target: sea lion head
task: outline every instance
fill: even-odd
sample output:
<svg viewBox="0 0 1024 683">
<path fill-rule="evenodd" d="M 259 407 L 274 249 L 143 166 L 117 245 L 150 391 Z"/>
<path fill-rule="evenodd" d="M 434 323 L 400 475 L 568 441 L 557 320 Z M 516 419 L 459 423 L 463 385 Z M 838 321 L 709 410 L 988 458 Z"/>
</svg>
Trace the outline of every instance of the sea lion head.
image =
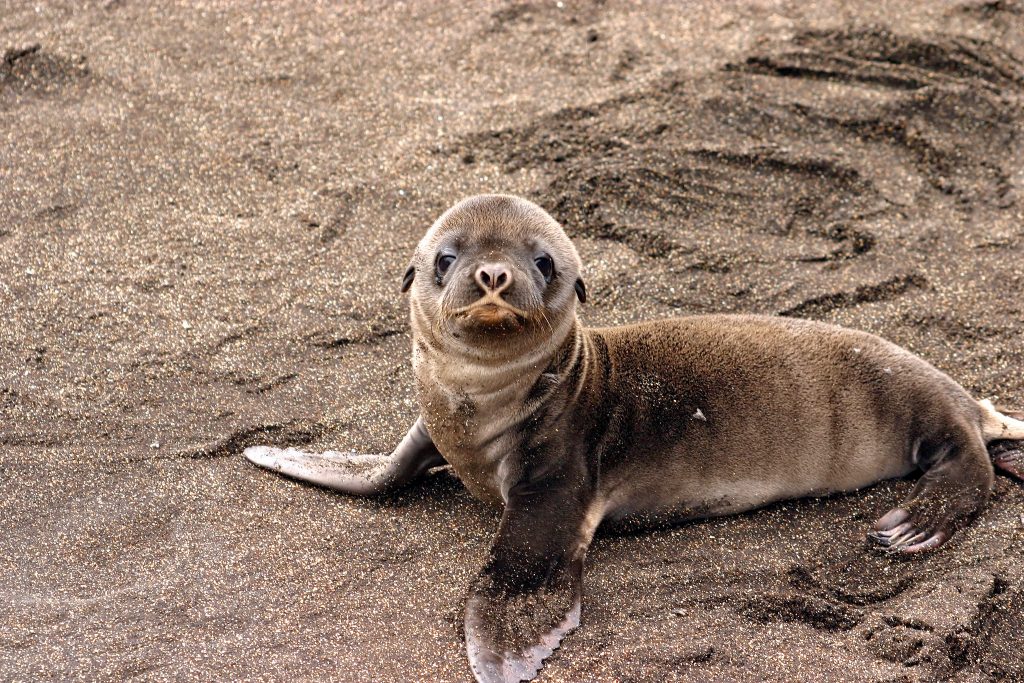
<svg viewBox="0 0 1024 683">
<path fill-rule="evenodd" d="M 578 252 L 558 222 L 536 204 L 517 197 L 505 195 L 479 195 L 464 200 L 447 210 L 423 236 L 403 280 L 402 291 L 409 291 L 414 334 L 431 336 L 436 342 L 456 342 L 480 352 L 499 349 L 508 354 L 545 343 L 559 342 L 567 335 L 575 316 L 575 302 L 586 298 Z"/>
</svg>

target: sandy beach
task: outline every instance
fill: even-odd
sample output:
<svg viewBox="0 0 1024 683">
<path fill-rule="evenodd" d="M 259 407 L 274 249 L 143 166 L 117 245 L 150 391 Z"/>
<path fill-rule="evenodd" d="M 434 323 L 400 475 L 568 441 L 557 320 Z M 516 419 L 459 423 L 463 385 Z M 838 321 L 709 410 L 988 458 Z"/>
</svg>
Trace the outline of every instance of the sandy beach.
<svg viewBox="0 0 1024 683">
<path fill-rule="evenodd" d="M 357 500 L 286 480 L 246 463 L 240 452 L 257 443 L 387 453 L 416 417 L 406 303 L 398 284 L 415 244 L 440 212 L 462 197 L 483 192 L 513 192 L 537 202 L 564 224 L 582 255 L 590 296 L 580 315 L 589 326 L 709 312 L 751 312 L 821 319 L 873 332 L 913 350 L 981 397 L 1024 408 L 1024 4 L 1016 0 L 794 2 L 540 2 L 274 3 L 3 0 L 0 17 L 0 679 L 14 681 L 471 681 L 461 630 L 465 590 L 484 558 L 500 513 L 474 500 L 448 470 L 382 501 Z M 913 480 L 891 481 L 854 494 L 779 504 L 756 512 L 637 535 L 599 533 L 588 557 L 582 625 L 549 660 L 540 681 L 956 681 L 1024 681 L 1024 485 L 999 475 L 991 506 L 938 553 L 904 560 L 871 549 L 864 530 L 912 489 Z"/>
</svg>

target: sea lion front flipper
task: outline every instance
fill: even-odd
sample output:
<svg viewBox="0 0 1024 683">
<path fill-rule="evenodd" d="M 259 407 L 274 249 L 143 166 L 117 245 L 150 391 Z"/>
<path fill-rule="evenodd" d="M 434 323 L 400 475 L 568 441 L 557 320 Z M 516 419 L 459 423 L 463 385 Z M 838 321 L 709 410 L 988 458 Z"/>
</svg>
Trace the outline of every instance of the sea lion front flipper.
<svg viewBox="0 0 1024 683">
<path fill-rule="evenodd" d="M 266 446 L 256 446 L 245 449 L 244 454 L 247 459 L 257 465 L 303 481 L 352 495 L 369 496 L 398 488 L 419 477 L 430 468 L 444 464 L 444 459 L 437 450 L 426 430 L 423 420 L 419 417 L 397 448 L 390 455 L 329 452 L 321 453 L 310 453 L 292 448 L 282 449 Z"/>
<path fill-rule="evenodd" d="M 598 520 L 589 522 L 584 505 L 572 491 L 560 486 L 531 486 L 529 491 L 511 491 L 487 564 L 473 582 L 466 607 L 465 630 L 468 658 L 478 683 L 515 683 L 532 680 L 543 665 L 543 661 L 557 649 L 563 637 L 579 625 L 584 557 Z"/>
<path fill-rule="evenodd" d="M 559 621 L 543 622 L 538 619 L 537 614 L 544 614 L 554 617 L 564 606 L 563 597 L 571 598 L 573 590 L 568 588 L 565 595 L 553 599 L 547 598 L 548 591 L 510 595 L 485 595 L 483 591 L 473 593 L 468 600 L 465 627 L 469 663 L 478 683 L 515 683 L 532 680 L 543 666 L 543 661 L 557 649 L 563 637 L 579 625 L 580 601 L 576 597 Z M 532 633 L 532 638 L 526 639 L 526 633 Z M 500 612 L 501 618 L 494 618 Z"/>
<path fill-rule="evenodd" d="M 925 471 L 907 498 L 876 521 L 868 537 L 890 550 L 905 553 L 916 553 L 934 549 L 944 544 L 955 531 L 969 523 L 988 500 L 994 480 L 993 469 L 983 442 L 975 435 L 970 435 L 966 429 L 959 439 L 952 439 L 936 447 L 926 459 Z"/>
</svg>

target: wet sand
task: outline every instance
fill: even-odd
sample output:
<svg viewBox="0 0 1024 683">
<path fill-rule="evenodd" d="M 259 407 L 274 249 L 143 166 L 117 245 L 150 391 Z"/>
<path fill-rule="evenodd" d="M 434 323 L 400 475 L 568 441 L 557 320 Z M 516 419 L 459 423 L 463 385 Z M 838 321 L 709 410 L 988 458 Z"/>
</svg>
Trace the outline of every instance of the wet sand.
<svg viewBox="0 0 1024 683">
<path fill-rule="evenodd" d="M 0 678 L 7 680 L 206 680 L 469 681 L 460 624 L 464 595 L 498 519 L 442 470 L 423 485 L 381 501 L 354 500 L 275 477 L 244 462 L 240 451 L 255 442 L 388 452 L 415 417 L 405 303 L 397 286 L 416 241 L 441 210 L 469 193 L 500 191 L 529 196 L 563 221 L 583 255 L 591 298 L 580 314 L 592 326 L 712 311 L 774 313 L 836 322 L 878 333 L 917 352 L 979 395 L 1024 407 L 1024 6 L 1020 2 L 624 3 L 411 3 L 400 7 L 209 4 L 106 2 L 6 3 L 0 15 L 0 581 Z M 998 476 L 993 502 L 975 524 L 936 554 L 904 561 L 873 551 L 863 538 L 866 526 L 908 492 L 913 481 L 888 482 L 857 494 L 781 504 L 754 513 L 633 536 L 599 535 L 589 557 L 583 623 L 543 669 L 543 681 L 1024 681 L 1024 485 Z"/>
</svg>

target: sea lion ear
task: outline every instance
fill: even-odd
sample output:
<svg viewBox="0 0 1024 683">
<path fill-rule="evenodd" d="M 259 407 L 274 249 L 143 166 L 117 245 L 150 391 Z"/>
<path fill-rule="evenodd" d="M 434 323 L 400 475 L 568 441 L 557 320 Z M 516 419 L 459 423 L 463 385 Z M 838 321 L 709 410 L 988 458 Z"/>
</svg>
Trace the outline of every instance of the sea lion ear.
<svg viewBox="0 0 1024 683">
<path fill-rule="evenodd" d="M 415 265 L 410 265 L 406 271 L 403 277 L 401 288 L 401 293 L 406 293 L 410 288 L 413 282 L 415 274 Z"/>
<path fill-rule="evenodd" d="M 575 291 L 578 298 L 581 303 L 585 303 L 587 299 L 587 294 L 585 285 L 582 278 L 577 278 L 574 284 Z"/>
</svg>

